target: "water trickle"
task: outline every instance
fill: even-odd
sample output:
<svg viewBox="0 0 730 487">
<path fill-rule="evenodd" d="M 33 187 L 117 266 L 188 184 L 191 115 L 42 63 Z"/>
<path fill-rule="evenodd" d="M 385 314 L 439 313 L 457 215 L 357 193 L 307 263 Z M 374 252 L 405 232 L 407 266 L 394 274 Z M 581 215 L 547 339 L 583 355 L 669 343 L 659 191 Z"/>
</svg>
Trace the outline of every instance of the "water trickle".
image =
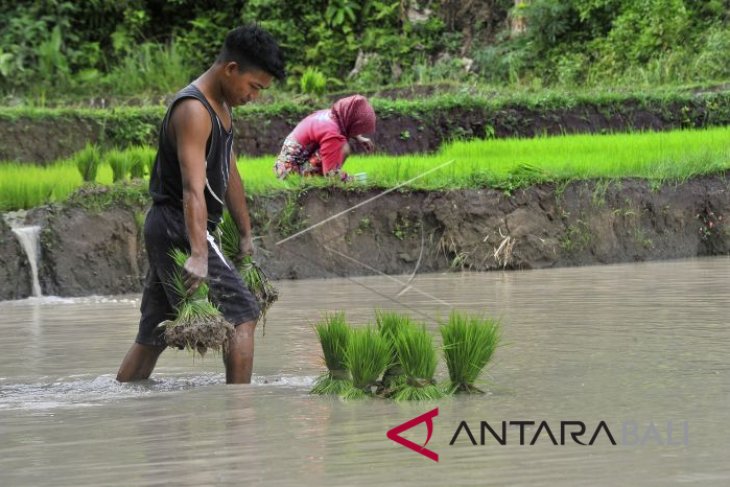
<svg viewBox="0 0 730 487">
<path fill-rule="evenodd" d="M 13 227 L 12 230 L 17 237 L 27 256 L 31 268 L 32 276 L 33 296 L 38 297 L 42 296 L 38 274 L 38 264 L 40 260 L 40 244 L 39 237 L 41 226 L 27 226 L 25 227 Z"/>
</svg>

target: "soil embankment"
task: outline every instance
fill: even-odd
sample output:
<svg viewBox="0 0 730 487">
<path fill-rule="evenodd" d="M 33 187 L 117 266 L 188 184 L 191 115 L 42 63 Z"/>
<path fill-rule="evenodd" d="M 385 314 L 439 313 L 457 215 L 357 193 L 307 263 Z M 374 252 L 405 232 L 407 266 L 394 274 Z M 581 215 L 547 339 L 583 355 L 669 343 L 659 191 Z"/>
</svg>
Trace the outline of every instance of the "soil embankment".
<svg viewBox="0 0 730 487">
<path fill-rule="evenodd" d="M 532 269 L 730 254 L 730 176 L 714 175 L 659 187 L 640 180 L 574 182 L 562 185 L 548 184 L 533 186 L 510 195 L 492 189 L 437 192 L 393 192 L 280 245 L 275 244 L 283 238 L 378 194 L 375 190 L 362 192 L 325 189 L 255 199 L 249 204 L 260 251 L 257 260 L 273 278 L 313 278 L 382 273 L 393 274 L 458 270 Z M 92 211 L 69 205 L 31 211 L 30 218 L 44 226 L 41 235 L 42 259 L 39 273 L 43 293 L 64 296 L 140 292 L 146 266 L 140 225 L 143 208 L 120 205 Z M 0 299 L 20 298 L 30 293 L 28 267 L 5 228 L 0 228 L 0 243 L 12 246 L 4 249 L 0 274 L 15 284 L 0 287 Z"/>
<path fill-rule="evenodd" d="M 706 127 L 730 124 L 730 92 L 701 94 L 679 94 L 673 97 L 612 96 L 581 99 L 565 98 L 526 101 L 508 100 L 499 102 L 469 97 L 411 101 L 400 104 L 383 101 L 375 103 L 378 116 L 377 130 L 373 137 L 379 152 L 386 154 L 433 152 L 448 140 L 493 137 L 532 137 L 542 135 L 586 133 L 600 133 Z M 13 160 L 27 163 L 46 164 L 69 156 L 83 148 L 87 142 L 93 142 L 107 148 L 117 147 L 122 148 L 137 144 L 156 145 L 160 122 L 164 114 L 164 106 L 155 108 L 104 110 L 0 110 L 0 160 Z M 255 156 L 278 154 L 284 139 L 300 119 L 319 106 L 291 105 L 280 109 L 268 108 L 238 112 L 235 117 L 235 149 L 238 155 Z"/>
</svg>

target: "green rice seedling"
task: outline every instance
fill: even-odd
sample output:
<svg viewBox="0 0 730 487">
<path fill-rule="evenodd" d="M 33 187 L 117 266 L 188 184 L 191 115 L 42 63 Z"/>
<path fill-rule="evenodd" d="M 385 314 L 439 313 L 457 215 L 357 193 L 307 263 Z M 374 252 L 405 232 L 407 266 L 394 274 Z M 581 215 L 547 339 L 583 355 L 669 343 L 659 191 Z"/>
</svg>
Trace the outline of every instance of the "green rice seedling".
<svg viewBox="0 0 730 487">
<path fill-rule="evenodd" d="M 345 356 L 345 363 L 352 377 L 352 387 L 341 395 L 347 399 L 354 399 L 372 395 L 378 379 L 389 364 L 391 352 L 387 342 L 373 326 L 365 326 L 352 331 Z"/>
<path fill-rule="evenodd" d="M 324 322 L 314 325 L 319 338 L 328 372 L 316 379 L 311 394 L 327 395 L 331 394 L 338 395 L 342 394 L 352 387 L 352 382 L 345 361 L 345 357 L 351 333 L 351 329 L 342 312 L 326 316 Z"/>
<path fill-rule="evenodd" d="M 452 312 L 447 323 L 440 326 L 440 330 L 443 341 L 443 350 L 448 370 L 450 381 L 450 392 L 482 393 L 475 385 L 480 374 L 491 358 L 501 338 L 501 331 L 499 322 L 490 319 L 467 315 L 462 313 Z"/>
<path fill-rule="evenodd" d="M 244 282 L 250 291 L 254 294 L 261 309 L 262 326 L 265 331 L 266 315 L 271 305 L 278 300 L 278 291 L 268 277 L 250 255 L 239 259 L 240 239 L 240 233 L 230 213 L 225 211 L 219 227 L 219 235 L 223 254 L 230 260 L 235 263 Z"/>
<path fill-rule="evenodd" d="M 129 162 L 130 178 L 143 178 L 147 175 L 152 173 L 152 169 L 155 161 L 156 153 L 155 149 L 143 146 L 136 146 L 126 150 L 125 153 L 128 154 Z"/>
<path fill-rule="evenodd" d="M 76 162 L 77 167 L 82 177 L 83 181 L 88 182 L 92 182 L 96 180 L 97 173 L 101 158 L 100 152 L 95 144 L 87 143 L 84 149 L 77 153 L 73 158 Z"/>
<path fill-rule="evenodd" d="M 224 255 L 231 260 L 234 260 L 240 249 L 240 233 L 231 215 L 228 211 L 224 211 L 222 220 L 218 226 L 219 237 L 221 244 L 221 249 Z"/>
<path fill-rule="evenodd" d="M 264 327 L 266 322 L 266 315 L 271 306 L 278 300 L 278 290 L 272 283 L 269 278 L 251 256 L 245 256 L 241 261 L 239 268 L 243 281 L 256 298 L 261 311 L 260 318 Z"/>
<path fill-rule="evenodd" d="M 176 307 L 177 315 L 174 321 L 163 322 L 165 340 L 168 346 L 197 351 L 202 357 L 210 349 L 222 351 L 226 350 L 230 337 L 234 330 L 233 326 L 224 319 L 220 312 L 208 299 L 208 286 L 204 282 L 193 293 L 189 293 L 184 278 L 182 270 L 189 255 L 178 249 L 174 249 L 171 255 L 178 267 L 177 271 L 172 276 L 172 286 L 178 296 L 179 301 Z"/>
<path fill-rule="evenodd" d="M 404 329 L 413 326 L 411 319 L 407 316 L 393 312 L 376 311 L 376 325 L 379 332 L 387 342 L 390 352 L 390 362 L 383 375 L 382 384 L 377 393 L 384 396 L 389 396 L 397 387 L 405 381 L 406 377 L 400 362 L 396 346 L 396 342 L 397 338 Z"/>
<path fill-rule="evenodd" d="M 113 182 L 117 182 L 126 179 L 131 167 L 130 153 L 126 151 L 112 150 L 105 155 L 104 159 L 105 163 L 109 165 L 112 170 L 113 176 Z"/>
<path fill-rule="evenodd" d="M 418 326 L 414 324 L 403 328 L 395 338 L 395 343 L 399 359 L 406 378 L 404 382 L 399 385 L 393 396 L 396 401 L 409 400 L 431 400 L 443 397 L 444 393 L 442 389 L 437 386 L 433 378 L 436 370 L 438 360 L 431 335 L 427 331 L 424 325 Z"/>
<path fill-rule="evenodd" d="M 6 163 L 0 164 L 0 211 L 27 209 L 51 202 L 64 200 L 76 189 L 82 184 L 82 180 L 74 164 L 67 160 L 52 165 L 44 166 L 16 163 Z"/>
<path fill-rule="evenodd" d="M 350 174 L 367 173 L 367 184 L 342 183 L 326 178 L 307 178 L 292 176 L 284 180 L 272 177 L 272 166 L 275 156 L 237 159 L 237 165 L 245 181 L 247 194 L 254 196 L 283 192 L 296 193 L 312 188 L 336 186 L 344 189 L 391 188 L 423 174 L 406 185 L 406 189 L 436 190 L 489 187 L 509 191 L 545 181 L 566 182 L 574 180 L 597 179 L 609 181 L 630 177 L 646 179 L 655 184 L 674 181 L 681 182 L 693 177 L 730 170 L 730 127 L 714 127 L 706 129 L 622 134 L 553 136 L 524 139 L 497 139 L 454 142 L 443 146 L 437 154 L 392 156 L 384 155 L 360 156 L 355 154 L 347 160 L 345 170 Z M 43 171 L 36 167 L 8 162 L 0 163 L 0 205 L 5 209 L 27 208 L 50 201 L 64 201 L 71 192 L 83 183 L 81 176 L 106 184 L 112 180 L 112 169 L 103 163 L 96 174 L 90 161 L 97 161 L 98 151 L 91 145 L 74 157 L 44 166 Z M 147 147 L 133 147 L 122 152 L 129 154 L 131 178 L 141 178 L 148 174 L 155 159 L 155 149 Z M 455 161 L 438 169 L 444 162 Z M 60 185 L 52 184 L 56 177 Z"/>
</svg>

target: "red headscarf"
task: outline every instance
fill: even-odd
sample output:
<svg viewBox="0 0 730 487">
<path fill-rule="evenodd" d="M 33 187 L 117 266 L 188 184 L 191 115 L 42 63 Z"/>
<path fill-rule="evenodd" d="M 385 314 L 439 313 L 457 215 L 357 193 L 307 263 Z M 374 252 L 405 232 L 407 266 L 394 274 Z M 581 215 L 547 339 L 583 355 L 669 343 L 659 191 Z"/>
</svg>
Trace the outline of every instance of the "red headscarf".
<svg viewBox="0 0 730 487">
<path fill-rule="evenodd" d="M 333 115 L 339 126 L 341 131 L 345 137 L 349 138 L 364 134 L 370 134 L 375 131 L 376 117 L 374 110 L 366 98 L 360 95 L 354 95 L 349 97 L 343 98 L 335 102 L 332 108 Z"/>
</svg>

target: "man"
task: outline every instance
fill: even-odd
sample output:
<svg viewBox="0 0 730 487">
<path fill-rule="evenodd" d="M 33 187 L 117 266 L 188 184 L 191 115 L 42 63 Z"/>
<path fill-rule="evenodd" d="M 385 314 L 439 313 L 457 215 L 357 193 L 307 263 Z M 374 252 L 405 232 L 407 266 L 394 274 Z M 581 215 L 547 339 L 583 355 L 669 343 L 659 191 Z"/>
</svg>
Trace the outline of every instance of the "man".
<svg viewBox="0 0 730 487">
<path fill-rule="evenodd" d="M 222 216 L 224 204 L 231 213 L 241 235 L 240 257 L 253 252 L 250 222 L 244 191 L 232 151 L 233 136 L 231 107 L 252 101 L 277 78 L 281 80 L 285 76 L 283 59 L 278 45 L 268 32 L 254 25 L 237 28 L 228 33 L 219 56 L 209 69 L 175 96 L 162 123 L 156 162 L 150 178 L 150 191 L 153 203 L 145 222 L 144 237 L 150 267 L 142 299 L 139 331 L 134 343 L 122 362 L 117 377 L 120 382 L 148 379 L 165 345 L 159 323 L 175 317 L 174 307 L 178 300 L 169 279 L 176 266 L 168 252 L 175 247 L 190 252 L 183 270 L 187 286 L 193 291 L 205 280 L 209 282 L 210 298 L 236 328 L 224 357 L 227 383 L 250 383 L 253 363 L 254 332 L 259 310 L 256 300 L 243 283 L 235 268 L 226 261 L 211 236 Z"/>
</svg>

